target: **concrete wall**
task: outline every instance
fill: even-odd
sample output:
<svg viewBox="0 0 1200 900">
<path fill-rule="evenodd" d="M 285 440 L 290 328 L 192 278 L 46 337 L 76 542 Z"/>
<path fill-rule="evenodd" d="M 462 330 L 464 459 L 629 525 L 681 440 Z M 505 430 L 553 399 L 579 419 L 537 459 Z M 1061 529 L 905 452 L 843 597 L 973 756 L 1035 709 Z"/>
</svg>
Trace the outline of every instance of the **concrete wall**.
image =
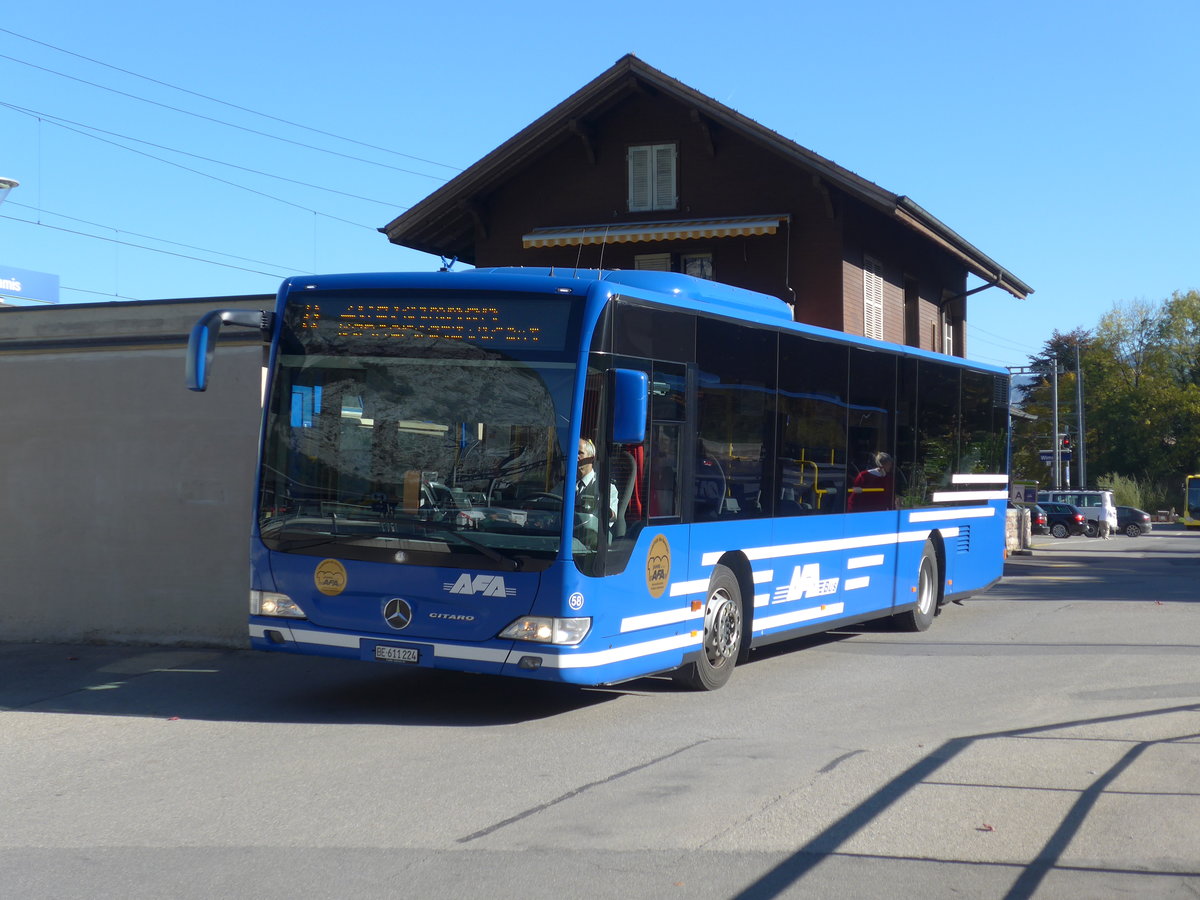
<svg viewBox="0 0 1200 900">
<path fill-rule="evenodd" d="M 246 298 L 0 309 L 0 423 L 0 565 L 5 573 L 0 591 L 0 641 L 110 641 L 238 646 L 245 641 L 248 581 L 248 537 L 260 407 L 262 355 L 256 332 L 226 328 L 207 393 L 187 392 L 183 383 L 184 349 L 191 324 L 209 307 L 270 308 L 273 297 Z"/>
</svg>

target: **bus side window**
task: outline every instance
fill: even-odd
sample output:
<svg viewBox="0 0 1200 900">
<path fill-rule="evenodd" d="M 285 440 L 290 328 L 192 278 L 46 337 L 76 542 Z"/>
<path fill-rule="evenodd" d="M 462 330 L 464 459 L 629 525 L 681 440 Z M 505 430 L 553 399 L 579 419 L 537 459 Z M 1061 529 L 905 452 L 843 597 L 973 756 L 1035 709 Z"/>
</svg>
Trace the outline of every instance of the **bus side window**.
<svg viewBox="0 0 1200 900">
<path fill-rule="evenodd" d="M 779 364 L 777 482 L 779 486 L 775 514 L 782 516 L 844 513 L 846 492 L 847 351 L 844 346 L 816 341 L 804 336 L 785 334 L 780 337 Z"/>
<path fill-rule="evenodd" d="M 775 391 L 778 346 L 776 334 L 712 319 L 697 319 L 698 412 L 697 433 L 699 438 L 694 465 L 694 521 L 705 521 L 729 518 L 758 518 L 772 515 L 774 503 Z"/>
<path fill-rule="evenodd" d="M 650 483 L 648 492 L 649 514 L 651 518 L 676 517 L 680 515 L 678 486 L 680 473 L 680 424 L 655 423 L 651 433 L 651 460 L 649 470 Z"/>
<path fill-rule="evenodd" d="M 679 364 L 655 362 L 651 390 L 651 405 L 650 454 L 647 491 L 648 513 L 651 518 L 678 518 L 682 515 L 680 483 L 682 472 L 682 452 L 683 423 L 686 419 L 686 366 Z"/>
<path fill-rule="evenodd" d="M 892 413 L 896 405 L 897 370 L 895 356 L 852 347 L 849 354 L 848 457 L 850 468 L 846 511 L 854 513 L 894 509 L 896 505 L 895 436 Z"/>
</svg>

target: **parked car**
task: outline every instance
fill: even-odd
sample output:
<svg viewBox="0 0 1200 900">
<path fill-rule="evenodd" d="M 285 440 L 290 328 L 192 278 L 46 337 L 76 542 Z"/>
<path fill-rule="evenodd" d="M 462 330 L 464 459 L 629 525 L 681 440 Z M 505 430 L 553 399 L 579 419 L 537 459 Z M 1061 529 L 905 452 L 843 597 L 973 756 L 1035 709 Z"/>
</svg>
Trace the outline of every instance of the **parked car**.
<svg viewBox="0 0 1200 900">
<path fill-rule="evenodd" d="M 1050 533 L 1050 526 L 1046 512 L 1039 504 L 1028 504 L 1031 516 L 1031 532 L 1034 534 L 1044 535 Z"/>
<path fill-rule="evenodd" d="M 1071 535 L 1081 535 L 1085 533 L 1086 518 L 1082 512 L 1073 505 L 1066 503 L 1046 501 L 1040 501 L 1038 505 L 1043 509 L 1048 520 L 1050 534 L 1057 538 L 1065 538 Z"/>
<path fill-rule="evenodd" d="M 1125 506 L 1117 506 L 1118 531 L 1131 537 L 1135 537 L 1148 532 L 1152 530 L 1152 520 L 1150 514 L 1137 508 Z"/>
<path fill-rule="evenodd" d="M 1038 503 L 1049 501 L 1069 504 L 1074 506 L 1085 515 L 1085 533 L 1090 537 L 1097 537 L 1099 533 L 1098 521 L 1103 518 L 1107 520 L 1110 530 L 1118 530 L 1119 526 L 1116 517 L 1116 509 L 1111 490 L 1083 490 L 1061 489 L 1061 490 L 1038 491 Z"/>
<path fill-rule="evenodd" d="M 1030 514 L 1030 520 L 1031 534 L 1041 535 L 1050 534 L 1050 528 L 1045 511 L 1038 504 L 1016 501 L 1009 501 L 1008 508 L 1013 509 L 1027 509 Z"/>
</svg>

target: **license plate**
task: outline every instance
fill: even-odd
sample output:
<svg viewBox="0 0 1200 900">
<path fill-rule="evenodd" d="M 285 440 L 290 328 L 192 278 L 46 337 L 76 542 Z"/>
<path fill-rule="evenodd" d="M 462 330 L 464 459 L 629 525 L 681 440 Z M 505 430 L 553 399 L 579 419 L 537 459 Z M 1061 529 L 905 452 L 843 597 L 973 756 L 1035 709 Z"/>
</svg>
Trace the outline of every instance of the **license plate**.
<svg viewBox="0 0 1200 900">
<path fill-rule="evenodd" d="M 386 646 L 375 646 L 375 660 L 414 664 L 419 663 L 419 652 L 418 648 Z"/>
</svg>

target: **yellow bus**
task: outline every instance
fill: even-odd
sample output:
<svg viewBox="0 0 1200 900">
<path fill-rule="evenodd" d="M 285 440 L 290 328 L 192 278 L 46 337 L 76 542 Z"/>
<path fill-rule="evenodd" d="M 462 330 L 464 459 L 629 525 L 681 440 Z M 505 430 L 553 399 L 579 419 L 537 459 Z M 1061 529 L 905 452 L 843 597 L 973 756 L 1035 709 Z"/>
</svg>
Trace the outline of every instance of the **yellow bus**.
<svg viewBox="0 0 1200 900">
<path fill-rule="evenodd" d="M 1185 477 L 1183 510 L 1181 520 L 1184 525 L 1189 528 L 1200 528 L 1200 474 L 1193 474 Z"/>
</svg>

